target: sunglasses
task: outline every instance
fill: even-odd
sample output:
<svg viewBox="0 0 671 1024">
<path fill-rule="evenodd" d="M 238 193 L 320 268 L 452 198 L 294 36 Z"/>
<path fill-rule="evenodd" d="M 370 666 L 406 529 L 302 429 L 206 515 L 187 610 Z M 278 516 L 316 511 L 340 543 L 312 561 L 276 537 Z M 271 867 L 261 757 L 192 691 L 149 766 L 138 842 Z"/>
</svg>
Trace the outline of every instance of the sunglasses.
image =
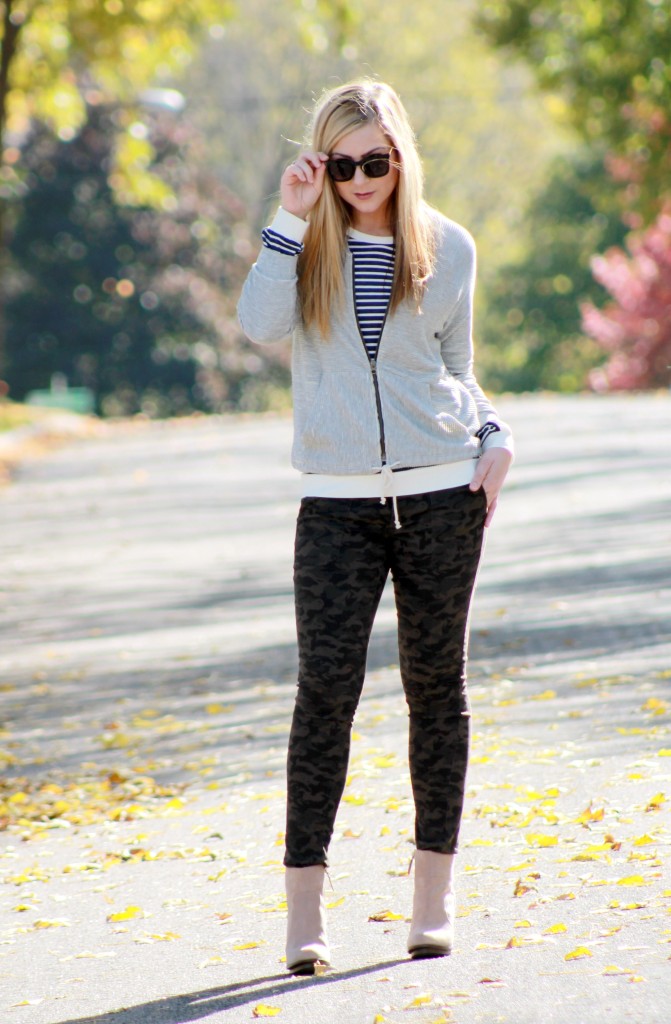
<svg viewBox="0 0 671 1024">
<path fill-rule="evenodd" d="M 372 154 L 358 161 L 345 157 L 338 157 L 330 158 L 326 164 L 327 170 L 332 180 L 338 182 L 348 182 L 354 177 L 357 167 L 361 168 L 367 178 L 379 178 L 387 175 L 390 168 L 391 152 L 383 154 Z"/>
</svg>

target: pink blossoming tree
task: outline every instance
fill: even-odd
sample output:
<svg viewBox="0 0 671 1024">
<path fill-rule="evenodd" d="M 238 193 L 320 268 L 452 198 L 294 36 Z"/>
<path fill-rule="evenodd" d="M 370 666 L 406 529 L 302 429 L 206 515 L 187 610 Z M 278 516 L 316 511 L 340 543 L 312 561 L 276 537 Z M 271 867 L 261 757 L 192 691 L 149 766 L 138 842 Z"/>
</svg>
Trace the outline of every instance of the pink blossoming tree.
<svg viewBox="0 0 671 1024">
<path fill-rule="evenodd" d="M 628 244 L 629 254 L 618 248 L 612 248 L 602 255 L 595 256 L 591 263 L 593 275 L 613 297 L 602 309 L 586 302 L 581 309 L 583 330 L 597 341 L 610 356 L 605 365 L 590 371 L 589 385 L 597 391 L 645 389 L 670 386 L 671 382 L 671 206 L 667 206 L 651 227 L 632 237 Z"/>
</svg>

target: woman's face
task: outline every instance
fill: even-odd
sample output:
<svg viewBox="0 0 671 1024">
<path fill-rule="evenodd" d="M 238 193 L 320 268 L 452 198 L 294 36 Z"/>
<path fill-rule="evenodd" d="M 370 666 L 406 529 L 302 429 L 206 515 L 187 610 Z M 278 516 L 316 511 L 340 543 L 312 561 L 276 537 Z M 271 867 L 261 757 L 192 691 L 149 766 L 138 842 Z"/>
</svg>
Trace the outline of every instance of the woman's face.
<svg viewBox="0 0 671 1024">
<path fill-rule="evenodd" d="M 389 171 L 385 176 L 377 178 L 368 178 L 360 167 L 356 168 L 354 176 L 349 182 L 332 182 L 338 194 L 352 209 L 352 226 L 362 231 L 373 229 L 392 230 L 388 218 L 389 201 L 397 185 L 399 173 L 397 167 L 391 162 Z M 376 153 L 389 153 L 391 146 L 390 141 L 376 122 L 370 122 L 339 138 L 329 157 L 348 157 L 355 161 L 359 161 L 366 157 Z"/>
</svg>

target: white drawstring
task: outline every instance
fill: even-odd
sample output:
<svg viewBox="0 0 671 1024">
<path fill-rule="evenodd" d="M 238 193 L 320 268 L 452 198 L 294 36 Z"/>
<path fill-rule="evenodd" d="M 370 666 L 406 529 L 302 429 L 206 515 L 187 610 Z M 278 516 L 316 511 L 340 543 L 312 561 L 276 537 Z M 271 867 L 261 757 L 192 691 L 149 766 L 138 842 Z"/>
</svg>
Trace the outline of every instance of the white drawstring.
<svg viewBox="0 0 671 1024">
<path fill-rule="evenodd" d="M 394 479 L 393 468 L 399 463 L 395 463 L 390 465 L 382 465 L 381 470 L 382 495 L 379 504 L 386 505 L 387 497 L 391 497 L 394 515 L 394 522 L 396 529 L 401 529 L 402 524 L 399 517 L 396 494 L 394 492 Z"/>
</svg>

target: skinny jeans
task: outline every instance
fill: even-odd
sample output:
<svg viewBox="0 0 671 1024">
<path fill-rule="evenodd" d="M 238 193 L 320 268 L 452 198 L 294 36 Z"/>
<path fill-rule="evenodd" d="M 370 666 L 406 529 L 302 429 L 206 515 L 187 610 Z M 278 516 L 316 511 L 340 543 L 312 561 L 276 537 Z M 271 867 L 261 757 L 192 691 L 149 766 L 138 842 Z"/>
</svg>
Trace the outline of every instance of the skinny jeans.
<svg viewBox="0 0 671 1024">
<path fill-rule="evenodd" d="M 483 542 L 486 501 L 485 491 L 461 487 L 397 498 L 402 529 L 395 529 L 391 502 L 381 506 L 379 499 L 303 498 L 298 515 L 295 544 L 294 581 L 299 660 L 298 686 L 289 741 L 287 768 L 287 809 L 285 866 L 295 867 L 325 864 L 347 772 L 352 724 L 363 686 L 368 645 L 374 619 L 388 573 L 392 575 L 397 614 L 400 675 L 409 712 L 409 763 L 415 810 L 416 848 L 444 853 L 456 852 L 463 807 L 469 744 L 470 711 L 466 683 L 466 666 L 469 612 Z"/>
</svg>

